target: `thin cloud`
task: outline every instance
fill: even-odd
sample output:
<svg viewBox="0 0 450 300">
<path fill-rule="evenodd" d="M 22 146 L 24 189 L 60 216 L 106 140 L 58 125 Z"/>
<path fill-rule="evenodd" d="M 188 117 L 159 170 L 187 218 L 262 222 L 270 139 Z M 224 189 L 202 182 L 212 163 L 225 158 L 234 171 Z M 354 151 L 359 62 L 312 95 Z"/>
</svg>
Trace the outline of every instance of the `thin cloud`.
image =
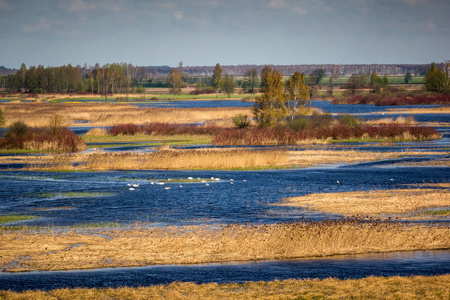
<svg viewBox="0 0 450 300">
<path fill-rule="evenodd" d="M 33 33 L 41 31 L 47 31 L 51 29 L 52 29 L 52 27 L 50 23 L 46 20 L 44 19 L 40 19 L 38 22 L 38 24 L 32 25 L 25 25 L 22 27 L 22 31 L 25 33 Z"/>
</svg>

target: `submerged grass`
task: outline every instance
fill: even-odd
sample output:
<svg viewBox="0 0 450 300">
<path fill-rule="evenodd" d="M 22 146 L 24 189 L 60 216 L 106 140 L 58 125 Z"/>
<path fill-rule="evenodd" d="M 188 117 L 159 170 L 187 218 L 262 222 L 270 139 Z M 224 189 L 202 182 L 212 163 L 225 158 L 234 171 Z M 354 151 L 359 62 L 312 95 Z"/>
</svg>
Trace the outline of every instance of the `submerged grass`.
<svg viewBox="0 0 450 300">
<path fill-rule="evenodd" d="M 0 224 L 3 224 L 13 222 L 28 220 L 32 220 L 38 218 L 34 216 L 24 215 L 2 215 L 4 216 L 0 216 Z"/>
<path fill-rule="evenodd" d="M 176 282 L 166 285 L 159 285 L 147 287 L 130 288 L 126 287 L 89 289 L 85 288 L 67 289 L 59 289 L 48 291 L 26 291 L 22 292 L 0 291 L 0 298 L 11 299 L 81 299 L 265 299 L 269 300 L 278 299 L 404 299 L 447 299 L 450 294 L 450 275 L 443 275 L 439 276 L 422 276 L 402 277 L 398 276 L 388 277 L 371 277 L 360 279 L 352 279 L 342 280 L 333 278 L 321 279 L 306 279 L 302 280 L 292 279 L 282 281 L 233 283 L 219 284 L 215 283 L 199 284 L 188 282 Z"/>
<path fill-rule="evenodd" d="M 363 220 L 355 218 L 338 220 L 327 220 L 320 222 L 297 222 L 261 225 L 243 225 L 237 224 L 206 226 L 164 227 L 148 228 L 144 226 L 121 229 L 92 228 L 67 230 L 25 231 L 18 233 L 14 231 L 0 231 L 0 243 L 2 247 L 2 254 L 0 258 L 0 270 L 15 272 L 37 270 L 60 270 L 136 266 L 160 264 L 185 264 L 234 261 L 249 261 L 271 259 L 282 259 L 350 254 L 417 250 L 450 249 L 449 228 L 444 226 L 413 225 L 377 220 Z M 67 247 L 75 244 L 77 247 Z"/>
</svg>

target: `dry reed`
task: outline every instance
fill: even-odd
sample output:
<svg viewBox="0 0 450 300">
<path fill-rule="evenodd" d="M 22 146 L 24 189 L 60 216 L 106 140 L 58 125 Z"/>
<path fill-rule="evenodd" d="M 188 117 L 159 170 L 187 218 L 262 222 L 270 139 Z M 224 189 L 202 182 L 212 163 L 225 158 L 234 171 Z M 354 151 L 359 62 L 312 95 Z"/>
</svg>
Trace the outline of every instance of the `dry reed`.
<svg viewBox="0 0 450 300">
<path fill-rule="evenodd" d="M 81 229 L 67 231 L 49 230 L 40 232 L 32 231 L 0 231 L 1 254 L 0 259 L 0 269 L 13 272 L 37 270 L 59 270 L 135 266 L 159 264 L 184 264 L 235 261 L 247 261 L 271 259 L 282 259 L 365 253 L 441 249 L 450 249 L 450 228 L 443 226 L 409 225 L 374 220 L 370 221 L 361 221 L 357 219 L 342 220 L 317 222 L 297 222 L 255 226 L 234 224 L 219 226 L 195 226 L 156 228 L 148 229 L 139 227 L 119 230 Z"/>
<path fill-rule="evenodd" d="M 1 105 L 8 126 L 17 121 L 24 121 L 28 126 L 38 127 L 47 126 L 52 116 L 56 114 L 65 116 L 65 120 L 72 126 L 79 124 L 80 121 L 85 122 L 91 126 L 110 126 L 118 124 L 141 124 L 158 122 L 169 123 L 194 123 L 203 122 L 207 120 L 217 120 L 230 118 L 240 113 L 251 115 L 251 108 L 188 108 L 184 109 L 178 108 L 141 108 L 133 105 L 125 104 L 73 103 L 5 103 Z"/>
<path fill-rule="evenodd" d="M 416 212 L 425 208 L 440 207 L 445 207 L 450 206 L 450 194 L 447 188 L 441 189 L 400 189 L 392 190 L 364 191 L 333 193 L 310 194 L 305 196 L 284 199 L 283 203 L 278 205 L 303 207 L 327 213 L 346 215 L 364 215 L 377 216 L 381 214 L 394 214 Z"/>
<path fill-rule="evenodd" d="M 166 151 L 163 147 L 160 152 L 148 153 L 124 152 L 105 152 L 99 151 L 87 154 L 76 154 L 56 155 L 47 157 L 42 163 L 37 163 L 31 166 L 32 169 L 78 169 L 101 170 L 127 170 L 132 169 L 136 170 L 145 169 L 218 169 L 261 168 L 288 165 L 288 151 L 274 151 L 235 149 L 183 150 L 174 150 Z M 77 167 L 72 166 L 77 161 Z"/>
<path fill-rule="evenodd" d="M 219 284 L 215 283 L 201 284 L 176 282 L 166 285 L 160 285 L 147 287 L 129 288 L 125 287 L 115 288 L 88 289 L 84 288 L 70 289 L 59 289 L 48 291 L 28 291 L 22 292 L 0 291 L 0 299 L 34 299 L 38 300 L 51 299 L 140 299 L 264 299 L 268 300 L 281 299 L 381 299 L 447 299 L 450 295 L 450 275 L 440 275 L 442 276 L 384 277 L 371 277 L 360 279 L 353 279 L 341 280 L 333 278 L 321 279 L 309 279 L 301 280 L 291 279 L 280 281 L 235 283 Z"/>
</svg>

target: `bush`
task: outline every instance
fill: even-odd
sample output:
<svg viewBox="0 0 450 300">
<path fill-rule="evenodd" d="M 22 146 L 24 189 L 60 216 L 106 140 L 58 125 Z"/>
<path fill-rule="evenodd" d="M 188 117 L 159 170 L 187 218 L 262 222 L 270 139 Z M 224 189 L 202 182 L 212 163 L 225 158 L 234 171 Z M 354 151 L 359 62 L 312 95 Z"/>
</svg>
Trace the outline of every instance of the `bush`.
<svg viewBox="0 0 450 300">
<path fill-rule="evenodd" d="M 132 124 L 120 124 L 122 125 L 118 125 L 111 127 L 110 132 L 110 134 L 114 136 L 121 135 L 134 135 L 140 132 L 140 129 L 138 125 Z"/>
<path fill-rule="evenodd" d="M 293 121 L 289 121 L 287 124 L 288 127 L 292 130 L 296 131 L 300 131 L 304 130 L 309 126 L 309 122 L 308 118 L 304 117 L 300 117 L 302 118 L 294 119 Z"/>
<path fill-rule="evenodd" d="M 339 123 L 350 128 L 355 128 L 359 127 L 362 123 L 362 121 L 360 118 L 350 115 L 343 115 L 338 119 Z"/>
<path fill-rule="evenodd" d="M 238 115 L 233 117 L 232 120 L 233 123 L 236 128 L 245 128 L 249 126 L 250 124 L 250 120 L 249 120 L 247 115 L 239 114 Z"/>
<path fill-rule="evenodd" d="M 47 92 L 42 88 L 36 88 L 31 91 L 35 94 L 44 94 Z"/>
<path fill-rule="evenodd" d="M 197 89 L 190 92 L 188 93 L 191 95 L 209 94 L 213 94 L 217 92 L 216 91 L 215 89 L 211 87 L 206 87 L 208 88 L 198 89 L 197 91 Z"/>
<path fill-rule="evenodd" d="M 72 152 L 85 149 L 86 145 L 84 141 L 72 131 L 64 127 L 60 128 L 56 133 L 53 128 L 49 127 L 41 128 L 29 128 L 26 124 L 21 121 L 16 122 L 8 128 L 2 148 L 13 149 L 19 149 L 43 151 L 68 151 Z"/>
<path fill-rule="evenodd" d="M 22 121 L 18 121 L 14 123 L 7 129 L 5 136 L 5 137 L 9 138 L 24 137 L 29 134 L 30 129 L 28 125 L 27 125 Z"/>
<path fill-rule="evenodd" d="M 320 114 L 314 113 L 311 115 L 310 122 L 310 126 L 313 128 L 323 128 L 330 127 L 334 121 L 334 119 L 331 115 L 327 114 Z"/>
</svg>

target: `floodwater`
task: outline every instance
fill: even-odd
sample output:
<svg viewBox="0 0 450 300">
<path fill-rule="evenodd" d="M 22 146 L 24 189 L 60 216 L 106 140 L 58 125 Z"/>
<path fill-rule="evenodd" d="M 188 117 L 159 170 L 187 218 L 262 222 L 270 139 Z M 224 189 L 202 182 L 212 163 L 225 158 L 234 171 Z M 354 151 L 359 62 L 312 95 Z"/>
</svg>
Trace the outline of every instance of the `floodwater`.
<svg viewBox="0 0 450 300">
<path fill-rule="evenodd" d="M 35 216 L 32 220 L 11 222 L 3 225 L 21 225 L 53 227 L 112 222 L 127 225 L 144 221 L 150 227 L 155 226 L 241 223 L 262 224 L 303 219 L 310 220 L 334 219 L 341 216 L 323 214 L 300 208 L 277 206 L 272 205 L 287 197 L 301 196 L 305 194 L 407 188 L 414 184 L 449 182 L 450 174 L 447 167 L 396 167 L 394 163 L 411 162 L 421 162 L 438 158 L 449 159 L 450 131 L 448 127 L 437 128 L 444 138 L 436 141 L 399 143 L 395 145 L 380 145 L 373 143 L 336 145 L 318 145 L 313 148 L 342 150 L 355 148 L 361 151 L 434 151 L 442 154 L 388 160 L 347 165 L 326 165 L 312 168 L 300 169 L 253 171 L 151 171 L 61 172 L 0 171 L 0 215 L 18 214 Z M 33 272 L 25 274 L 0 274 L 0 289 L 51 289 L 61 287 L 96 287 L 141 286 L 179 281 L 212 282 L 236 282 L 293 278 L 358 278 L 373 275 L 380 276 L 403 275 L 433 275 L 450 273 L 450 251 L 431 251 L 423 252 L 386 254 L 318 259 L 182 266 L 156 266 L 141 268 L 127 268 L 64 272 Z M 388 108 L 370 105 L 335 105 L 322 101 L 313 101 L 313 105 L 331 113 L 356 113 L 365 118 L 397 117 L 382 113 Z M 413 116 L 420 122 L 448 122 L 448 114 L 422 114 Z M 224 101 L 176 101 L 173 105 L 194 107 L 207 107 Z M 150 151 L 148 145 L 144 147 L 120 148 L 119 144 L 116 150 Z M 77 127 L 77 134 L 82 134 L 93 127 Z M 229 101 L 229 105 L 253 105 L 237 101 Z M 194 145 L 183 148 L 209 147 L 204 145 Z M 304 146 L 286 148 L 303 150 Z M 450 222 L 444 218 L 440 222 Z"/>
<path fill-rule="evenodd" d="M 209 283 L 213 282 L 222 283 L 256 281 L 268 281 L 289 279 L 326 278 L 333 277 L 341 279 L 353 279 L 371 276 L 402 276 L 425 275 L 440 275 L 450 273 L 450 251 L 419 251 L 415 252 L 339 256 L 330 258 L 266 261 L 243 263 L 224 263 L 218 264 L 154 266 L 130 268 L 100 269 L 76 271 L 41 272 L 19 273 L 0 273 L 0 290 L 22 291 L 31 289 L 48 290 L 60 288 L 94 288 L 137 287 L 161 284 L 168 284 L 175 281 L 182 282 Z"/>
</svg>

